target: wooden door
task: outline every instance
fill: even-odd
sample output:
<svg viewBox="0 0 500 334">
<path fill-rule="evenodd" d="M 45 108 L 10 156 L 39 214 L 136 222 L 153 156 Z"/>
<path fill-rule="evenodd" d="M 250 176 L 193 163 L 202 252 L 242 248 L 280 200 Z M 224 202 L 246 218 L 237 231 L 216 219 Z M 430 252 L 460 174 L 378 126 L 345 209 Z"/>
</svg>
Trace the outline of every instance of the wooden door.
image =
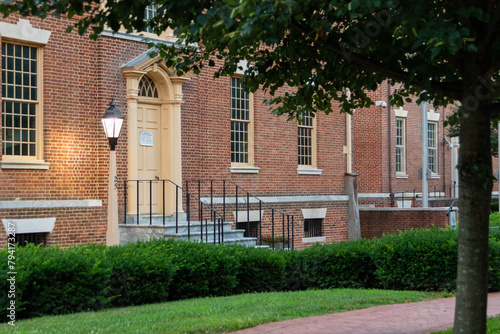
<svg viewBox="0 0 500 334">
<path fill-rule="evenodd" d="M 162 183 L 153 181 L 160 179 L 161 162 L 160 119 L 160 106 L 151 104 L 138 104 L 137 108 L 138 116 L 137 128 L 139 141 L 138 142 L 138 176 L 139 180 L 151 180 L 154 182 L 140 182 L 139 191 L 140 214 L 149 214 L 151 205 L 153 213 L 161 213 L 163 208 L 162 201 L 163 194 Z"/>
</svg>

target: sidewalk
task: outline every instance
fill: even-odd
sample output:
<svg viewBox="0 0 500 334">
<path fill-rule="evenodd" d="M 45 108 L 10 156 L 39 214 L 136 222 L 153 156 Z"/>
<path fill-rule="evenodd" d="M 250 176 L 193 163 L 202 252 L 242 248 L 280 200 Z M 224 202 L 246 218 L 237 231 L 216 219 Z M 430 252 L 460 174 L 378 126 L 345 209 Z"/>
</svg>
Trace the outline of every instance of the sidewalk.
<svg viewBox="0 0 500 334">
<path fill-rule="evenodd" d="M 364 334 L 395 334 L 430 333 L 447 329 L 453 327 L 453 323 L 455 303 L 455 297 L 413 303 L 378 306 L 365 309 L 312 317 L 289 320 L 261 325 L 235 332 L 241 334 L 271 333 L 276 334 L 305 334 L 334 333 L 343 334 L 347 333 Z M 488 317 L 500 315 L 500 292 L 488 294 Z"/>
</svg>

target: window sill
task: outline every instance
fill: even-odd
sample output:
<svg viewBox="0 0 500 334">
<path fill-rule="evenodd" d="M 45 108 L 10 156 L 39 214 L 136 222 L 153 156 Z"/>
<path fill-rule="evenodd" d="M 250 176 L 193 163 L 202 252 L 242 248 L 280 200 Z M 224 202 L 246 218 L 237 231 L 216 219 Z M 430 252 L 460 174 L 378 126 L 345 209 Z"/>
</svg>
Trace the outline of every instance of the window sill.
<svg viewBox="0 0 500 334">
<path fill-rule="evenodd" d="M 44 170 L 48 170 L 51 163 L 47 163 L 42 161 L 0 161 L 1 170 L 2 169 L 23 169 Z"/>
<path fill-rule="evenodd" d="M 297 174 L 302 175 L 321 175 L 322 173 L 322 169 L 312 168 L 303 168 L 299 167 L 298 169 L 297 167 Z"/>
<path fill-rule="evenodd" d="M 431 179 L 439 179 L 440 177 L 440 175 L 436 174 L 432 174 L 431 177 Z"/>
<path fill-rule="evenodd" d="M 260 169 L 259 167 L 247 166 L 231 166 L 230 168 L 230 172 L 233 173 L 252 174 L 258 174 Z"/>
<path fill-rule="evenodd" d="M 311 243 L 320 242 L 324 242 L 326 241 L 326 237 L 324 236 L 320 237 L 316 237 L 302 238 L 302 243 Z"/>
<path fill-rule="evenodd" d="M 408 175 L 402 174 L 396 174 L 396 178 L 399 179 L 408 179 Z"/>
</svg>

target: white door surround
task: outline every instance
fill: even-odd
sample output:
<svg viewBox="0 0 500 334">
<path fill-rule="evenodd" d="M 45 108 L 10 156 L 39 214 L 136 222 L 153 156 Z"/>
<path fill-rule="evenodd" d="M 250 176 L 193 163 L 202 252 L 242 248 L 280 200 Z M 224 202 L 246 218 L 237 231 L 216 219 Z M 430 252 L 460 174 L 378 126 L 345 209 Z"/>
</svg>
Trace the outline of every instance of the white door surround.
<svg viewBox="0 0 500 334">
<path fill-rule="evenodd" d="M 194 76 L 191 72 L 179 77 L 173 74 L 173 69 L 167 68 L 164 61 L 160 61 L 160 57 L 151 58 L 147 52 L 121 67 L 126 80 L 127 114 L 126 120 L 127 126 L 127 148 L 128 152 L 127 163 L 127 180 L 138 180 L 138 148 L 139 144 L 138 125 L 138 103 L 153 103 L 159 105 L 161 115 L 159 127 L 159 140 L 162 144 L 160 150 L 160 157 L 161 161 L 158 178 L 163 179 L 168 179 L 180 186 L 182 182 L 181 130 L 181 106 L 183 102 L 182 85 Z M 154 82 L 158 91 L 158 100 L 139 96 L 139 82 L 143 75 L 148 75 Z M 137 193 L 135 184 L 129 182 L 127 191 L 128 197 L 127 210 L 129 214 L 136 213 Z M 171 213 L 175 211 L 175 188 L 169 186 L 166 203 L 166 213 Z"/>
</svg>

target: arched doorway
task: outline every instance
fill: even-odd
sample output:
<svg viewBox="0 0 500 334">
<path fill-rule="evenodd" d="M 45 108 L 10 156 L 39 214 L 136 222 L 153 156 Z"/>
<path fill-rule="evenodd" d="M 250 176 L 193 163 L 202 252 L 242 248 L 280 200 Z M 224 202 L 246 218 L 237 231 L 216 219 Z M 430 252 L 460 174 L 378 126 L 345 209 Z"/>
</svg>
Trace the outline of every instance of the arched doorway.
<svg viewBox="0 0 500 334">
<path fill-rule="evenodd" d="M 162 213 L 164 206 L 166 215 L 175 212 L 175 187 L 168 182 L 164 192 L 163 183 L 156 180 L 170 180 L 180 186 L 182 181 L 181 130 L 182 85 L 193 76 L 189 74 L 180 77 L 172 75 L 173 71 L 165 66 L 158 58 L 150 58 L 148 52 L 121 67 L 126 80 L 128 113 L 127 118 L 128 149 L 127 166 L 128 180 L 147 180 L 151 182 L 139 182 L 139 197 L 137 197 L 137 182 L 129 182 L 127 189 L 127 214 L 137 214 L 137 203 L 139 203 L 139 213 L 149 213 L 151 207 L 153 213 Z"/>
</svg>

